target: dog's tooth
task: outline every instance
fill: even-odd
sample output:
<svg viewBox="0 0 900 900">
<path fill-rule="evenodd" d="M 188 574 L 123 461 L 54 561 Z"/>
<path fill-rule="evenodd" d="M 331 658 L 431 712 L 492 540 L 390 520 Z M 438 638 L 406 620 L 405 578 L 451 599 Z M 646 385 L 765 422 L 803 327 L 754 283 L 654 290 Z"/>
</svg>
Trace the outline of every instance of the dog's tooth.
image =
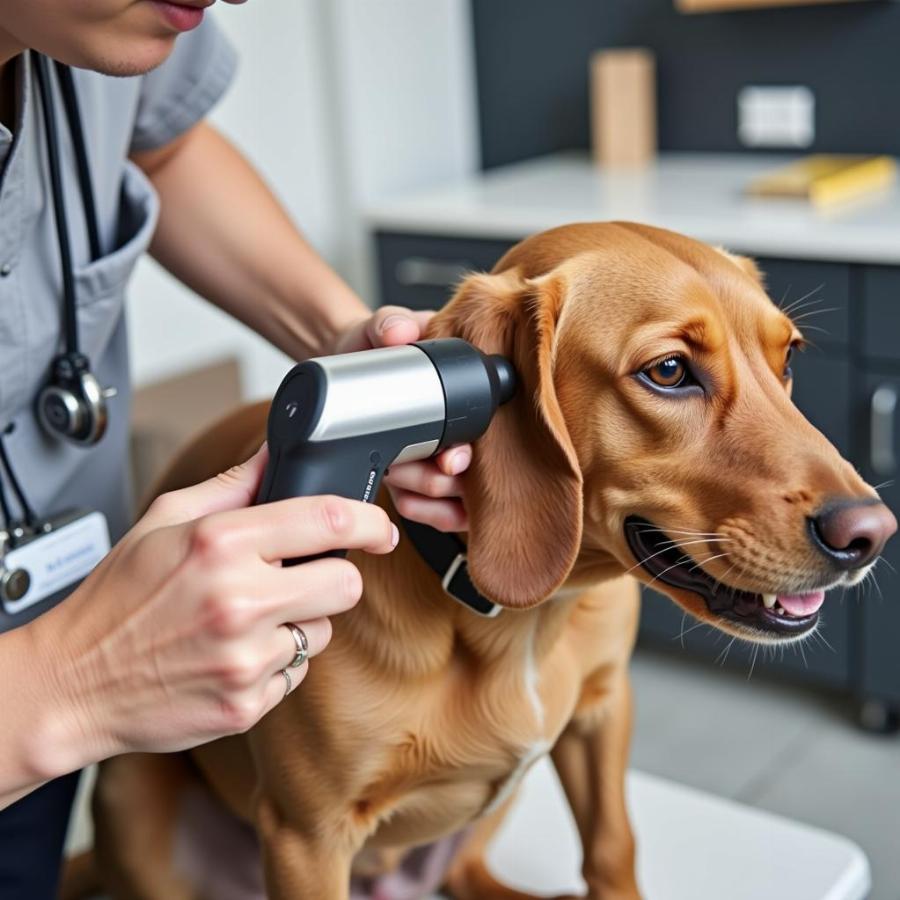
<svg viewBox="0 0 900 900">
<path fill-rule="evenodd" d="M 775 605 L 777 599 L 775 594 L 762 594 L 762 600 L 764 605 L 766 609 L 773 609 Z"/>
<path fill-rule="evenodd" d="M 785 615 L 785 610 L 781 607 L 780 606 L 776 609 L 776 613 L 781 616 Z"/>
</svg>

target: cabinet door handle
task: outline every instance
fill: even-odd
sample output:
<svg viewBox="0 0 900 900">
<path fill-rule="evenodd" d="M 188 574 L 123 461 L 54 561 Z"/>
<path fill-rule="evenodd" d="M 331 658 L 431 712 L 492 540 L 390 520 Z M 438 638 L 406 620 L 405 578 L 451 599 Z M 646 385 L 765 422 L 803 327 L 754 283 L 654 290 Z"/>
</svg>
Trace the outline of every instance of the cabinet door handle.
<svg viewBox="0 0 900 900">
<path fill-rule="evenodd" d="M 891 474 L 896 471 L 897 465 L 894 443 L 894 431 L 895 415 L 898 402 L 898 392 L 895 386 L 883 383 L 874 391 L 871 398 L 870 421 L 870 460 L 873 471 L 878 474 Z"/>
<path fill-rule="evenodd" d="M 404 286 L 417 287 L 455 288 L 467 273 L 475 268 L 472 264 L 464 261 L 448 261 L 418 257 L 408 257 L 398 262 L 395 269 L 395 276 L 398 283 Z"/>
</svg>

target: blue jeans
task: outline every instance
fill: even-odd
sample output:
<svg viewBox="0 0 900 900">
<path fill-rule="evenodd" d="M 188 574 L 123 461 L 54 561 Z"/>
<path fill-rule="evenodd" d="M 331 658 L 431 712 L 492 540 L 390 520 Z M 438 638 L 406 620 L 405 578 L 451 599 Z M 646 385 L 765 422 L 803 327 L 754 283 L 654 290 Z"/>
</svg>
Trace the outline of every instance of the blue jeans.
<svg viewBox="0 0 900 900">
<path fill-rule="evenodd" d="M 55 900 L 56 896 L 63 850 L 71 809 L 80 773 L 74 773 L 47 784 L 0 812 L 0 899 L 5 900 Z"/>
</svg>

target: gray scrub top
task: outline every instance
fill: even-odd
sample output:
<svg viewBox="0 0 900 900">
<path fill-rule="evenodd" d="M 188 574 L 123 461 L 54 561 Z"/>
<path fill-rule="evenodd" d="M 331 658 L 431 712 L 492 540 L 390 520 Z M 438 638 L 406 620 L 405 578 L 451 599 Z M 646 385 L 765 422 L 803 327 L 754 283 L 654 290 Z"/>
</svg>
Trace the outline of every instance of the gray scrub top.
<svg viewBox="0 0 900 900">
<path fill-rule="evenodd" d="M 34 399 L 63 343 L 61 271 L 47 166 L 45 138 L 27 53 L 17 61 L 17 120 L 15 133 L 0 125 L 0 429 L 13 422 L 16 430 L 4 439 L 15 471 L 39 516 L 79 507 L 103 511 L 107 517 L 113 542 L 129 527 L 131 513 L 128 468 L 130 404 L 129 371 L 123 302 L 127 283 L 137 261 L 150 242 L 158 214 L 158 198 L 146 177 L 127 158 L 130 152 L 163 146 L 203 118 L 225 89 L 235 69 L 235 53 L 208 16 L 204 25 L 178 38 L 170 58 L 152 73 L 134 78 L 114 78 L 81 69 L 74 72 L 91 167 L 104 255 L 91 263 L 74 160 L 59 94 L 55 93 L 68 218 L 75 268 L 80 343 L 102 385 L 119 389 L 110 403 L 109 429 L 99 444 L 92 448 L 77 447 L 45 435 L 34 416 Z M 0 606 L 0 632 L 22 624 L 62 598 L 58 596 L 12 617 Z"/>
</svg>

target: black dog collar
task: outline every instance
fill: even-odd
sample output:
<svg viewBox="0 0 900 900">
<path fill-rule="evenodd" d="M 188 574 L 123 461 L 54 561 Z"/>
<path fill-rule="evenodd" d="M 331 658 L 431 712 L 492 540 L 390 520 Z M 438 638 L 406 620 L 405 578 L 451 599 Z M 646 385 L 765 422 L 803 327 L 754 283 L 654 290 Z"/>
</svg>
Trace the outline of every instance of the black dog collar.
<svg viewBox="0 0 900 900">
<path fill-rule="evenodd" d="M 482 595 L 474 585 L 468 573 L 466 550 L 466 545 L 454 534 L 445 533 L 425 525 L 401 518 L 404 529 L 420 556 L 437 575 L 445 592 L 451 597 L 481 616 L 492 617 L 498 615 L 502 607 Z"/>
</svg>

